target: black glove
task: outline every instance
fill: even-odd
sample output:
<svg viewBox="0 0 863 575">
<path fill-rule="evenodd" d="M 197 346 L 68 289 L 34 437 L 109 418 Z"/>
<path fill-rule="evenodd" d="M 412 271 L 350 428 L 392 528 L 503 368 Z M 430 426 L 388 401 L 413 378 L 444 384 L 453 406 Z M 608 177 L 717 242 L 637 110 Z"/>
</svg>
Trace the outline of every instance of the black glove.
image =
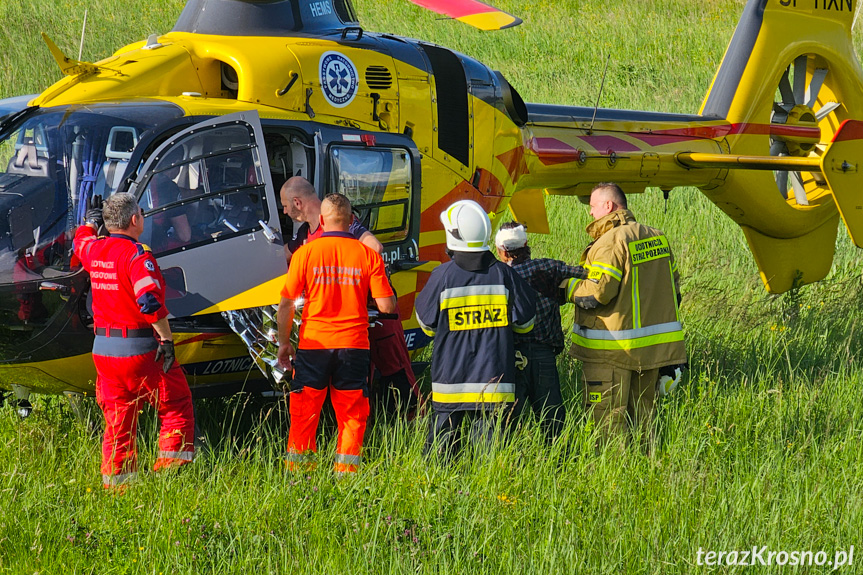
<svg viewBox="0 0 863 575">
<path fill-rule="evenodd" d="M 103 200 L 101 195 L 94 195 L 90 200 L 88 209 L 85 216 L 85 223 L 90 224 L 94 224 L 98 229 L 104 224 L 103 209 Z"/>
<path fill-rule="evenodd" d="M 163 368 L 163 372 L 168 373 L 175 361 L 175 350 L 173 341 L 167 340 L 160 340 L 158 348 L 155 357 L 155 361 L 158 361 L 164 357 Z"/>
</svg>

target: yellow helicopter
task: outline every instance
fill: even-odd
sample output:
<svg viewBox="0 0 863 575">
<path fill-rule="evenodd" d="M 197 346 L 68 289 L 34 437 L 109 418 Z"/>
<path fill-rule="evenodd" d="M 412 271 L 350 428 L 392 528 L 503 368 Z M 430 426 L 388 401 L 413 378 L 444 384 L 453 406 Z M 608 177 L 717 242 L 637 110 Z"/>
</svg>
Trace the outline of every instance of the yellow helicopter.
<svg viewBox="0 0 863 575">
<path fill-rule="evenodd" d="M 337 191 L 348 195 L 362 220 L 384 245 L 383 256 L 392 271 L 409 350 L 421 349 L 429 341 L 413 320 L 413 301 L 433 268 L 445 258 L 445 237 L 437 215 L 456 199 L 472 198 L 497 215 L 508 208 L 534 231 L 547 231 L 543 194 L 585 196 L 596 182 L 613 180 L 629 192 L 694 185 L 742 227 L 768 291 L 785 292 L 797 281 L 815 282 L 829 273 L 840 215 L 857 245 L 863 245 L 863 165 L 863 119 L 852 115 L 863 108 L 863 74 L 850 39 L 859 0 L 750 0 L 698 114 L 688 115 L 524 103 L 515 88 L 498 72 L 469 57 L 423 41 L 366 31 L 360 26 L 350 0 L 189 0 L 171 32 L 132 44 L 96 64 L 71 59 L 44 37 L 65 77 L 39 95 L 0 100 L 0 290 L 0 389 L 13 389 L 25 403 L 29 392 L 91 394 L 94 376 L 87 299 L 89 280 L 72 254 L 70 237 L 83 218 L 89 197 L 128 190 L 138 196 L 148 223 L 142 240 L 152 247 L 165 274 L 178 354 L 196 394 L 270 388 L 267 380 L 280 377 L 274 361 L 273 309 L 286 268 L 283 246 L 295 227 L 282 213 L 277 191 L 287 178 L 300 174 L 313 182 L 321 195 Z M 415 3 L 488 31 L 519 25 L 520 19 L 475 0 L 419 0 Z M 167 177 L 175 183 L 173 194 L 160 193 L 158 182 Z"/>
</svg>

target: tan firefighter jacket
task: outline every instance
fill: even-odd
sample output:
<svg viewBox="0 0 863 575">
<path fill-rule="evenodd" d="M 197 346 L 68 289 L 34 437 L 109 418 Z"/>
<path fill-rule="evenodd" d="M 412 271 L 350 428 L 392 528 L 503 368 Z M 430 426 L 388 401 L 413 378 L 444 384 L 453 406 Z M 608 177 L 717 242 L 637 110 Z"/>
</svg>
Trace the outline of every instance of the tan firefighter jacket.
<svg viewBox="0 0 863 575">
<path fill-rule="evenodd" d="M 585 362 L 606 364 L 628 370 L 647 370 L 686 362 L 684 339 L 678 312 L 679 277 L 668 240 L 659 230 L 638 223 L 630 211 L 622 208 L 593 222 L 586 229 L 594 240 L 583 253 L 581 262 L 590 272 L 587 280 L 570 279 L 566 297 L 576 305 L 570 355 Z"/>
</svg>

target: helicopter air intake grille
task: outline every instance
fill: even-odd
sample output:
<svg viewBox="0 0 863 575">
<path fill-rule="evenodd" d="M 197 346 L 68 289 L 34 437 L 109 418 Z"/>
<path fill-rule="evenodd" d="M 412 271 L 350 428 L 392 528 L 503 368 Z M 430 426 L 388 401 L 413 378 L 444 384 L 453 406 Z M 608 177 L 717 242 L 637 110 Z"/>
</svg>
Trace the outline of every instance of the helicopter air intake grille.
<svg viewBox="0 0 863 575">
<path fill-rule="evenodd" d="M 370 66 L 366 68 L 365 76 L 365 80 L 369 88 L 381 90 L 388 89 L 392 86 L 392 75 L 386 67 L 380 66 Z"/>
</svg>

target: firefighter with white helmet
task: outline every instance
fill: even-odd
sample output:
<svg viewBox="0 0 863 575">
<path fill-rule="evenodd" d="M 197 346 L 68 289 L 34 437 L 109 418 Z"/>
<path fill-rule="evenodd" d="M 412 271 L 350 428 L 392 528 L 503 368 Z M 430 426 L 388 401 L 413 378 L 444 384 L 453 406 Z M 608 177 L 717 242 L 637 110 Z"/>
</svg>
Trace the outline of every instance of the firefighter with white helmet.
<svg viewBox="0 0 863 575">
<path fill-rule="evenodd" d="M 489 249 L 492 227 L 487 212 L 474 200 L 460 200 L 448 207 L 441 215 L 452 260 L 436 268 L 416 299 L 416 315 L 422 329 L 435 340 L 431 371 L 433 416 L 426 446 L 427 451 L 434 448 L 446 456 L 455 455 L 459 444 L 459 428 L 466 413 L 474 414 L 472 438 L 486 441 L 494 431 L 494 418 L 490 416 L 515 400 L 515 376 L 514 333 L 526 333 L 532 329 L 535 315 L 535 298 L 533 289 L 508 266 L 497 260 Z"/>
</svg>

